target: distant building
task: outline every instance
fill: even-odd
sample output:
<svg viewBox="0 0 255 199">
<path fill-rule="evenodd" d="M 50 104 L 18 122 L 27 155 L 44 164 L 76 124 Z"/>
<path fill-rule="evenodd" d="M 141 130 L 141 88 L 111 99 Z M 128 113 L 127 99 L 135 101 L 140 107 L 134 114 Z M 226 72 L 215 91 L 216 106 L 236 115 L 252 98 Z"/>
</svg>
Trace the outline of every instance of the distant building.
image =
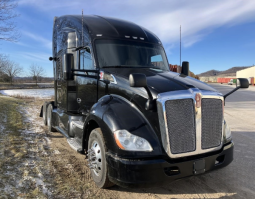
<svg viewBox="0 0 255 199">
<path fill-rule="evenodd" d="M 181 73 L 181 66 L 177 65 L 175 65 L 169 64 L 170 71 L 177 72 L 177 73 Z"/>
<path fill-rule="evenodd" d="M 200 75 L 199 79 L 200 77 L 200 81 L 207 82 L 217 82 L 217 77 L 219 76 L 213 76 L 201 77 Z"/>
<path fill-rule="evenodd" d="M 198 75 L 201 81 L 206 82 L 213 82 L 224 83 L 228 83 L 231 79 L 235 80 L 237 78 L 237 74 L 239 71 L 243 71 L 252 68 L 247 66 L 242 66 L 240 67 L 233 67 L 227 70 L 223 71 L 212 70 L 202 73 Z"/>
<path fill-rule="evenodd" d="M 237 72 L 237 78 L 246 78 L 248 79 L 250 84 L 254 85 L 255 83 L 255 79 L 254 81 L 255 77 L 255 66 L 252 67 L 251 67 L 238 71 Z"/>
</svg>

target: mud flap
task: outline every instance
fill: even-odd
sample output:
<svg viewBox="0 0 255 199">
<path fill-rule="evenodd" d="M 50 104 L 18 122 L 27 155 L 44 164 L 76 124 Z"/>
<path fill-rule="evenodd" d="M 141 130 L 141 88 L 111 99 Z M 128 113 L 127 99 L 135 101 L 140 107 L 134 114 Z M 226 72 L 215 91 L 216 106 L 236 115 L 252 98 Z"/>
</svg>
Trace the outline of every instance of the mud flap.
<svg viewBox="0 0 255 199">
<path fill-rule="evenodd" d="M 43 117 L 43 106 L 41 106 L 41 107 L 40 115 L 38 116 Z"/>
</svg>

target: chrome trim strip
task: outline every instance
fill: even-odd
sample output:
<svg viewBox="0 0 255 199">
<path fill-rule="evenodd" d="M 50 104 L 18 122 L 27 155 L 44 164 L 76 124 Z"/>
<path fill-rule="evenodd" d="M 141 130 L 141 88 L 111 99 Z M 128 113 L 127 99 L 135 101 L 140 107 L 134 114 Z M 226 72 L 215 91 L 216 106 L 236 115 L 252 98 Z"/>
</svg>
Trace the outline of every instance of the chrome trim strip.
<svg viewBox="0 0 255 199">
<path fill-rule="evenodd" d="M 158 94 L 157 99 L 157 101 L 161 103 L 163 108 L 164 121 L 165 125 L 165 129 L 167 140 L 167 146 L 164 146 L 164 148 L 169 157 L 173 158 L 177 158 L 189 156 L 194 155 L 201 154 L 213 151 L 218 150 L 222 147 L 223 143 L 224 120 L 224 116 L 223 114 L 222 123 L 222 133 L 221 144 L 217 147 L 212 148 L 203 150 L 201 142 L 202 142 L 202 138 L 201 107 L 197 109 L 196 104 L 195 97 L 197 93 L 201 95 L 201 100 L 204 98 L 209 98 L 218 99 L 222 100 L 223 103 L 224 99 L 222 95 L 222 94 L 211 91 L 200 90 L 196 88 L 191 88 L 187 90 L 175 91 L 174 91 Z M 170 145 L 169 138 L 167 122 L 165 104 L 166 101 L 170 100 L 187 99 L 185 98 L 189 98 L 193 99 L 195 111 L 196 131 L 196 150 L 191 152 L 176 154 L 172 154 L 170 149 Z M 223 106 L 222 109 L 223 111 Z"/>
</svg>

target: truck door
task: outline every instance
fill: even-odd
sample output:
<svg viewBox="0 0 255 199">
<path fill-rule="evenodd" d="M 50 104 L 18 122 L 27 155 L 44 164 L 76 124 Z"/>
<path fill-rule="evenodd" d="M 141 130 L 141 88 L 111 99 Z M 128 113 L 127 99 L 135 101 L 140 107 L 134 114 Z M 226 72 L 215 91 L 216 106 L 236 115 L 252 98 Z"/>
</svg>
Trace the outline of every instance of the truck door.
<svg viewBox="0 0 255 199">
<path fill-rule="evenodd" d="M 66 110 L 66 103 L 67 105 L 66 99 L 67 89 L 66 82 L 63 77 L 63 69 L 62 58 L 63 52 L 62 50 L 57 54 L 56 69 L 56 76 L 57 74 L 56 80 L 57 90 L 56 88 L 57 107 L 62 109 Z"/>
<path fill-rule="evenodd" d="M 78 76 L 76 77 L 77 83 L 77 101 L 79 105 L 79 112 L 84 113 L 88 112 L 94 103 L 96 103 L 97 99 L 97 80 L 96 76 L 97 74 L 93 72 L 87 72 L 83 71 L 85 72 L 78 72 L 81 74 L 86 76 Z M 87 49 L 83 49 L 79 51 L 79 69 L 82 70 L 95 70 L 95 68 L 93 58 L 91 53 L 91 49 L 88 47 L 85 48 Z"/>
</svg>

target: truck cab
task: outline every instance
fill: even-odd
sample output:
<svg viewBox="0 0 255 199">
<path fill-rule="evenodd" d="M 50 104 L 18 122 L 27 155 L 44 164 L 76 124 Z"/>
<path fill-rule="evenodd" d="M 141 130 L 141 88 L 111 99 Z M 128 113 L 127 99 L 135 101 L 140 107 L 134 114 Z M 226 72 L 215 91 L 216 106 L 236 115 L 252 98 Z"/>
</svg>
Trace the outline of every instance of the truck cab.
<svg viewBox="0 0 255 199">
<path fill-rule="evenodd" d="M 51 102 L 45 102 L 42 108 L 41 115 L 50 131 L 57 131 L 65 135 L 70 146 L 79 153 L 85 154 L 93 179 L 98 187 L 105 188 L 116 184 L 123 187 L 155 186 L 185 177 L 204 173 L 227 166 L 233 159 L 233 143 L 230 129 L 224 119 L 224 104 L 225 97 L 210 86 L 188 76 L 188 63 L 184 62 L 181 74 L 169 71 L 169 64 L 162 44 L 158 37 L 148 30 L 131 22 L 108 17 L 68 15 L 54 18 L 53 33 L 53 54 L 49 60 L 53 61 L 55 100 Z M 245 80 L 240 79 L 240 87 L 247 87 Z"/>
</svg>

